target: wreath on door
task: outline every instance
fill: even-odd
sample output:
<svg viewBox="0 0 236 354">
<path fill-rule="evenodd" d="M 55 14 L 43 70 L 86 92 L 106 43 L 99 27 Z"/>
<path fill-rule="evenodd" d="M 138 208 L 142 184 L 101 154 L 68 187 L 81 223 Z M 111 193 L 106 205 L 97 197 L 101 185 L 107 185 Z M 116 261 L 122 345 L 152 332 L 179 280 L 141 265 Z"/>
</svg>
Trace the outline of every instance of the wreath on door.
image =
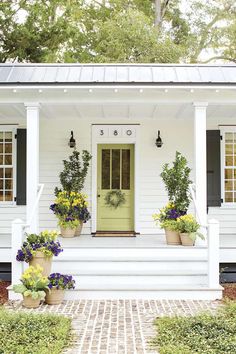
<svg viewBox="0 0 236 354">
<path fill-rule="evenodd" d="M 112 190 L 114 191 L 109 191 L 106 195 L 104 199 L 105 201 L 105 205 L 110 207 L 116 209 L 121 206 L 125 204 L 126 200 L 125 195 L 121 190 Z"/>
</svg>

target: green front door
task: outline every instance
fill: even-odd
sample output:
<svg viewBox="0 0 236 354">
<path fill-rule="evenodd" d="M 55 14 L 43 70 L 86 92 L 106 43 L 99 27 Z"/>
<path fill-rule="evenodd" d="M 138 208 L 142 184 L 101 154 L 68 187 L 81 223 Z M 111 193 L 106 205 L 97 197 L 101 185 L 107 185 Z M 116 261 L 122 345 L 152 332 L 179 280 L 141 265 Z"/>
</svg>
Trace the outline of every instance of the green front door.
<svg viewBox="0 0 236 354">
<path fill-rule="evenodd" d="M 102 145 L 98 145 L 98 151 L 97 188 L 97 231 L 134 231 L 134 145 L 130 144 L 124 144 L 120 145 L 116 144 L 104 144 Z M 116 208 L 106 203 L 106 197 L 110 191 L 121 191 L 122 194 L 125 200 L 121 205 Z M 117 201 L 117 199 L 114 195 L 112 199 Z"/>
</svg>

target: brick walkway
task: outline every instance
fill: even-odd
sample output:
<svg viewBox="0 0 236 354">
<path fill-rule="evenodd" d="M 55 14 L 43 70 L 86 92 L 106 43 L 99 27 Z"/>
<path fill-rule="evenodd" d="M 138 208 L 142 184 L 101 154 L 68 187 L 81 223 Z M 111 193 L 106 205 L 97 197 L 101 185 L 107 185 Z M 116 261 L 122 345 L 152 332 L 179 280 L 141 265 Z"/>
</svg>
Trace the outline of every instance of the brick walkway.
<svg viewBox="0 0 236 354">
<path fill-rule="evenodd" d="M 103 300 L 82 300 L 80 301 L 67 301 L 57 306 L 43 305 L 36 310 L 25 310 L 17 301 L 6 306 L 10 309 L 23 310 L 28 312 L 33 311 L 39 313 L 55 313 L 71 317 L 73 320 L 73 348 L 64 351 L 65 354 L 153 354 L 158 352 L 150 348 L 150 340 L 155 334 L 153 323 L 156 317 L 167 315 L 193 315 L 204 310 L 214 311 L 220 302 L 200 301 L 173 301 L 123 300 Z"/>
</svg>

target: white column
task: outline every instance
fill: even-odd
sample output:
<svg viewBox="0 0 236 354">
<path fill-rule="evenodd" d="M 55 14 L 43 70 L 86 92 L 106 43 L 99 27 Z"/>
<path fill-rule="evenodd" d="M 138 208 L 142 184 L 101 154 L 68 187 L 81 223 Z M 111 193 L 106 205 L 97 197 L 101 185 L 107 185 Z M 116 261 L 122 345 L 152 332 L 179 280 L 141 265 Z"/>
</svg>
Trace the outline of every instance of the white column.
<svg viewBox="0 0 236 354">
<path fill-rule="evenodd" d="M 201 103 L 197 102 L 199 103 L 194 103 L 195 110 L 194 121 L 194 138 L 195 160 L 195 178 L 196 198 L 196 202 L 198 209 L 198 213 L 200 220 L 201 224 L 206 225 L 207 221 L 207 178 L 206 173 L 207 175 L 206 164 L 206 115 L 207 103 Z"/>
<path fill-rule="evenodd" d="M 211 288 L 215 289 L 219 288 L 219 223 L 217 220 L 211 219 L 210 221 L 209 219 L 208 230 L 208 284 L 209 288 Z"/>
<path fill-rule="evenodd" d="M 27 223 L 30 222 L 30 232 L 38 232 L 38 211 L 36 208 L 33 219 L 30 221 L 30 220 L 37 196 L 38 187 L 39 181 L 39 107 L 40 109 L 39 103 L 25 103 L 27 118 Z"/>
<path fill-rule="evenodd" d="M 20 279 L 22 274 L 23 266 L 23 262 L 19 262 L 16 260 L 17 250 L 21 248 L 23 239 L 23 222 L 21 219 L 17 219 L 12 222 L 12 234 L 11 245 L 12 243 L 11 252 L 11 261 L 12 267 L 11 274 L 11 285 L 8 290 L 9 290 L 9 299 L 12 300 L 18 300 L 22 298 L 23 297 L 19 294 L 14 293 L 12 289 L 12 286 L 16 284 L 20 284 Z"/>
</svg>

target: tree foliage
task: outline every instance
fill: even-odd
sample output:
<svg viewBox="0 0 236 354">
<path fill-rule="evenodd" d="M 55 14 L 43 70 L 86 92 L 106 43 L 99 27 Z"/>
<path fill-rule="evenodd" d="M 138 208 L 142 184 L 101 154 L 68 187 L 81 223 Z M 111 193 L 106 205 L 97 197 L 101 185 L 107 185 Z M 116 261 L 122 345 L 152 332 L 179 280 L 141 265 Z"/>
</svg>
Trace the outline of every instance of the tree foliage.
<svg viewBox="0 0 236 354">
<path fill-rule="evenodd" d="M 191 170 L 188 166 L 186 158 L 180 153 L 176 151 L 176 156 L 173 162 L 173 167 L 169 167 L 168 163 L 164 164 L 162 172 L 160 176 L 161 176 L 165 185 L 165 188 L 168 194 L 169 201 L 173 203 L 177 210 L 183 211 L 187 211 L 191 200 L 191 197 L 189 189 L 190 185 L 192 182 L 190 179 L 190 174 Z"/>
<path fill-rule="evenodd" d="M 232 62 L 236 62 L 236 46 L 235 42 L 236 22 L 236 5 L 235 0 L 188 0 L 183 8 L 183 0 L 44 0 L 0 0 L 0 62 L 12 61 L 25 62 L 151 62 L 190 62 L 209 61 L 218 59 Z"/>
<path fill-rule="evenodd" d="M 80 151 L 74 150 L 71 156 L 70 155 L 68 160 L 63 160 L 64 169 L 60 174 L 60 181 L 63 191 L 70 192 L 81 192 L 84 187 L 85 179 L 87 175 L 88 171 L 89 164 L 92 157 L 90 153 L 86 150 L 82 150 L 82 154 L 80 157 Z M 61 190 L 56 187 L 55 190 L 56 197 Z M 83 162 L 81 164 L 81 157 Z"/>
</svg>

